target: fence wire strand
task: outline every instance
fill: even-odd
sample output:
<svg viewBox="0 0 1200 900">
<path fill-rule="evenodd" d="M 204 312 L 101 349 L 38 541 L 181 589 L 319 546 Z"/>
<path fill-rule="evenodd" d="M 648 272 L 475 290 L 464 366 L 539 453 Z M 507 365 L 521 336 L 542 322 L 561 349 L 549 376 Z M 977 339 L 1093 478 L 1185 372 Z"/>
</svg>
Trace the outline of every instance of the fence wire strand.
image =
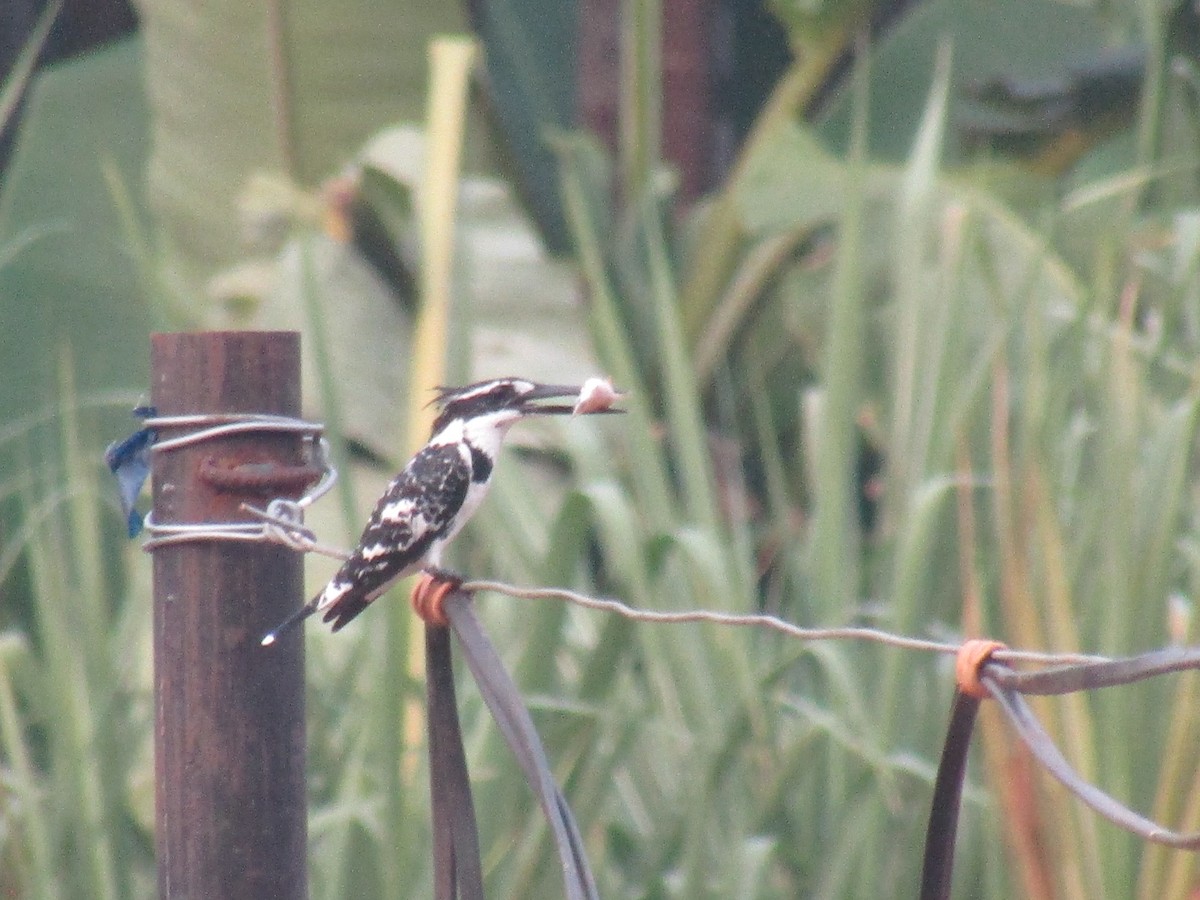
<svg viewBox="0 0 1200 900">
<path fill-rule="evenodd" d="M 1200 834 L 1179 833 L 1161 826 L 1115 800 L 1073 770 L 1025 704 L 1021 695 L 1055 695 L 1128 684 L 1173 672 L 1200 669 L 1200 647 L 1170 647 L 1127 658 L 1112 658 L 1098 655 L 1020 650 L 1004 647 L 991 652 L 978 672 L 984 686 L 1004 711 L 1019 738 L 1044 768 L 1074 795 L 1105 818 L 1145 840 L 1181 849 L 1200 850 Z M 618 600 L 594 597 L 564 588 L 528 588 L 490 580 L 472 580 L 461 585 L 465 593 L 490 592 L 527 600 L 556 600 L 587 609 L 619 615 L 633 621 L 657 624 L 705 623 L 731 627 L 755 627 L 774 631 L 793 639 L 805 641 L 863 641 L 900 649 L 957 656 L 964 644 L 900 635 L 882 629 L 852 626 L 805 628 L 768 614 L 738 614 L 706 610 L 659 611 L 634 608 Z M 312 531 L 287 516 L 244 505 L 244 509 L 262 519 L 265 526 L 258 539 L 279 542 L 295 550 L 346 559 L 347 552 L 318 543 Z M 1041 666 L 1040 670 L 1019 672 L 1009 667 L 1018 664 Z"/>
</svg>

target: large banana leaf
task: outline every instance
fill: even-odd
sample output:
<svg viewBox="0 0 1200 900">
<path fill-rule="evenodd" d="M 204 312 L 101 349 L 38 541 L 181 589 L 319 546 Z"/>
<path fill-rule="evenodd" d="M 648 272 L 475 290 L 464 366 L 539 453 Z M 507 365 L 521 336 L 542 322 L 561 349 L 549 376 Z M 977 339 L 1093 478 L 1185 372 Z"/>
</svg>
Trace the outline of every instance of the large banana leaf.
<svg viewBox="0 0 1200 900">
<path fill-rule="evenodd" d="M 146 50 L 146 79 L 153 119 L 148 192 L 173 250 L 174 260 L 189 282 L 196 285 L 239 257 L 242 250 L 235 203 L 249 176 L 257 170 L 280 170 L 301 184 L 313 185 L 335 173 L 370 135 L 396 120 L 422 120 L 428 40 L 435 34 L 464 28 L 458 5 L 432 2 L 398 4 L 384 0 L 351 0 L 347 2 L 247 3 L 230 0 L 201 4 L 170 0 L 142 0 L 139 5 Z M 468 143 L 477 166 L 485 144 L 477 130 Z"/>
<path fill-rule="evenodd" d="M 114 190 L 126 190 L 134 208 L 144 156 L 146 115 L 141 84 L 138 42 L 129 41 L 92 55 L 42 71 L 31 87 L 23 123 L 0 198 L 0 350 L 4 387 L 0 394 L 0 423 L 43 408 L 55 398 L 56 349 L 70 346 L 81 384 L 94 391 L 146 382 L 146 336 L 151 323 L 141 296 L 138 272 L 125 241 L 125 225 L 114 201 Z"/>
</svg>

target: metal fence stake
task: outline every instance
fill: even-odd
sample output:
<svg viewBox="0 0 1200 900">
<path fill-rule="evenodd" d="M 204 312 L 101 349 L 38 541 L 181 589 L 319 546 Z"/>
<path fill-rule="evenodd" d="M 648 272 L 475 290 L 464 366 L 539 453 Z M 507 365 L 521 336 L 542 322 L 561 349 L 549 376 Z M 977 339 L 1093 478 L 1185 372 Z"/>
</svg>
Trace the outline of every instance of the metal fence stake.
<svg viewBox="0 0 1200 900">
<path fill-rule="evenodd" d="M 302 602 L 302 557 L 278 545 L 203 540 L 156 548 L 153 552 L 156 773 L 156 843 L 160 898 L 300 900 L 307 897 L 303 633 L 297 629 L 268 652 L 258 645 L 261 633 Z M 156 333 L 152 338 L 152 401 L 161 417 L 194 413 L 263 413 L 300 415 L 299 335 L 289 332 Z M 160 523 L 249 521 L 239 503 L 264 501 L 264 494 L 212 484 L 201 477 L 202 466 L 295 466 L 301 463 L 301 438 L 291 434 L 251 433 L 224 437 L 155 455 L 153 463 L 154 519 Z"/>
</svg>

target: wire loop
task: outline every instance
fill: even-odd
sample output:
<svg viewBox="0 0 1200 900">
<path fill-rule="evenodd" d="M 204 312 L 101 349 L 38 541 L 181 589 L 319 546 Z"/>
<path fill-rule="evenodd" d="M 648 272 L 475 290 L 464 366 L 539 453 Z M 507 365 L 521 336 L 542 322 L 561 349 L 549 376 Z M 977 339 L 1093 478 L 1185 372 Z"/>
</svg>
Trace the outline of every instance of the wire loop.
<svg viewBox="0 0 1200 900">
<path fill-rule="evenodd" d="M 240 413 L 208 414 L 191 414 L 171 416 L 151 416 L 144 419 L 144 427 L 156 431 L 177 428 L 195 427 L 197 430 L 170 439 L 156 441 L 150 450 L 158 453 L 167 452 L 233 434 L 264 432 L 299 434 L 311 438 L 319 438 L 324 432 L 325 425 L 291 417 L 272 414 Z"/>
<path fill-rule="evenodd" d="M 157 523 L 152 513 L 145 516 L 144 526 L 149 538 L 143 543 L 143 550 L 152 551 L 162 546 L 201 541 L 274 542 L 299 552 L 317 549 L 315 534 L 303 525 L 303 511 L 326 494 L 336 483 L 338 472 L 331 462 L 329 443 L 323 436 L 324 425 L 295 418 L 270 414 L 192 414 L 173 416 L 152 416 L 145 419 L 145 428 L 154 432 L 176 428 L 193 428 L 189 432 L 169 439 L 156 441 L 150 446 L 151 453 L 164 453 L 235 434 L 268 432 L 299 435 L 305 440 L 312 465 L 321 472 L 319 480 L 297 500 L 281 497 L 270 500 L 265 512 L 243 503 L 241 508 L 257 517 L 259 521 L 229 522 Z"/>
<path fill-rule="evenodd" d="M 447 597 L 460 587 L 456 581 L 449 581 L 429 572 L 422 572 L 420 578 L 413 588 L 410 597 L 411 604 L 416 614 L 428 624 L 443 627 L 450 625 L 444 608 Z"/>
<path fill-rule="evenodd" d="M 987 689 L 980 680 L 981 670 L 997 650 L 1005 649 L 1006 645 L 999 641 L 983 639 L 970 639 L 963 642 L 956 655 L 955 673 L 958 690 L 964 694 L 979 700 L 986 699 L 990 696 Z"/>
</svg>

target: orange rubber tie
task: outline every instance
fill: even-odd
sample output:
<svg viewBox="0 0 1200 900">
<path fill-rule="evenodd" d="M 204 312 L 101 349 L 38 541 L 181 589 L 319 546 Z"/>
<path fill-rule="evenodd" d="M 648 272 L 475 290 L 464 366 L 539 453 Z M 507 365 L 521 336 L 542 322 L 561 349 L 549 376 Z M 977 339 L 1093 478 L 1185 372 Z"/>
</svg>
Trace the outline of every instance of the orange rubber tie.
<svg viewBox="0 0 1200 900">
<path fill-rule="evenodd" d="M 427 572 L 423 572 L 413 589 L 410 598 L 412 606 L 417 615 L 428 624 L 443 627 L 450 625 L 444 610 L 444 604 L 447 597 L 457 589 L 457 584 L 443 580 Z"/>
<path fill-rule="evenodd" d="M 997 650 L 1006 649 L 1007 645 L 998 641 L 987 639 L 971 639 L 964 642 L 957 652 L 955 670 L 958 690 L 964 694 L 982 700 L 990 696 L 979 678 L 980 670 Z"/>
</svg>

